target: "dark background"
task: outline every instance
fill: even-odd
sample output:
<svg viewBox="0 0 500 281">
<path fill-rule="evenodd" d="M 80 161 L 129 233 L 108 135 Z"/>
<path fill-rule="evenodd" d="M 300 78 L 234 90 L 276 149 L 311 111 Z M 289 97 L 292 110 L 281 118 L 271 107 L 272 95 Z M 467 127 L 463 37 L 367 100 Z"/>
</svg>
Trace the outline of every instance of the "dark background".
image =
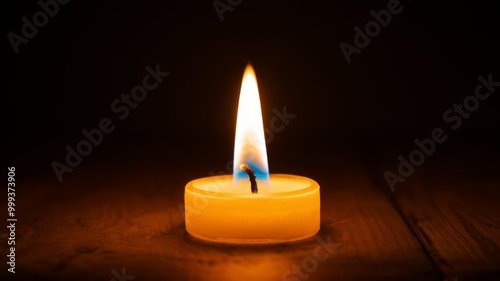
<svg viewBox="0 0 500 281">
<path fill-rule="evenodd" d="M 339 47 L 341 41 L 353 44 L 354 26 L 363 27 L 371 19 L 370 10 L 386 9 L 387 1 L 354 2 L 348 1 L 323 2 L 289 1 L 244 1 L 231 12 L 226 12 L 222 23 L 210 1 L 72 1 L 60 7 L 59 13 L 26 44 L 21 44 L 17 56 L 5 37 L 6 73 L 4 147 L 7 151 L 9 163 L 32 173 L 51 174 L 51 161 L 63 161 L 66 145 L 74 146 L 82 139 L 81 130 L 95 128 L 103 117 L 112 117 L 118 127 L 83 163 L 124 143 L 158 143 L 193 161 L 203 161 L 203 155 L 193 154 L 188 142 L 215 145 L 223 165 L 231 158 L 238 96 L 242 73 L 247 62 L 252 61 L 258 77 L 265 125 L 272 116 L 272 109 L 285 107 L 298 117 L 269 144 L 270 163 L 273 167 L 273 149 L 286 144 L 295 146 L 296 139 L 302 139 L 300 150 L 326 138 L 339 139 L 357 138 L 363 143 L 402 143 L 410 149 L 414 138 L 429 137 L 431 129 L 444 125 L 442 115 L 445 110 L 474 92 L 478 75 L 498 77 L 499 46 L 495 9 L 487 4 L 455 3 L 451 4 L 432 1 L 402 1 L 403 11 L 392 19 L 361 53 L 352 55 L 352 64 L 347 63 Z M 111 101 L 141 83 L 147 65 L 159 64 L 162 70 L 172 73 L 122 122 L 110 110 Z M 494 93 L 454 134 L 453 138 L 469 135 L 482 144 L 496 146 L 498 138 L 492 139 L 499 126 L 498 99 Z M 20 35 L 22 15 L 30 18 L 40 7 L 33 1 L 16 1 L 16 5 L 3 10 L 6 30 Z M 176 166 L 177 159 L 163 154 L 164 162 Z M 400 140 L 402 133 L 409 134 Z M 131 149 L 119 153 L 127 154 Z"/>
<path fill-rule="evenodd" d="M 473 93 L 479 75 L 497 74 L 499 42 L 494 7 L 483 4 L 459 3 L 451 4 L 425 1 L 401 2 L 403 9 L 359 55 L 353 54 L 351 64 L 347 63 L 339 47 L 341 41 L 353 44 L 354 26 L 363 27 L 372 18 L 368 11 L 386 8 L 387 1 L 373 1 L 366 3 L 343 1 L 310 3 L 303 1 L 245 1 L 232 12 L 226 12 L 222 23 L 210 1 L 73 1 L 60 6 L 59 13 L 26 44 L 21 44 L 19 53 L 15 55 L 6 37 L 4 43 L 7 60 L 5 103 L 7 116 L 4 139 L 10 163 L 33 168 L 30 172 L 51 173 L 50 164 L 53 160 L 63 161 L 65 145 L 75 145 L 82 137 L 80 130 L 95 128 L 103 117 L 117 117 L 110 110 L 110 103 L 122 93 L 130 93 L 131 88 L 141 83 L 145 66 L 160 64 L 162 70 L 172 73 L 122 122 L 115 122 L 118 127 L 95 152 L 100 153 L 132 139 L 146 142 L 160 140 L 166 146 L 195 140 L 201 144 L 207 141 L 225 144 L 217 147 L 224 159 L 231 157 L 237 102 L 242 73 L 247 62 L 253 62 L 258 77 L 265 123 L 272 117 L 272 109 L 285 107 L 299 116 L 276 138 L 276 142 L 290 142 L 295 138 L 303 138 L 310 144 L 323 137 L 347 138 L 364 134 L 379 134 L 381 142 L 394 142 L 393 136 L 403 131 L 411 131 L 410 139 L 428 136 L 433 128 L 443 126 L 442 113 L 454 103 Z M 457 133 L 466 134 L 469 130 L 484 129 L 486 133 L 496 132 L 499 122 L 498 99 L 494 93 L 463 125 Z M 6 31 L 20 34 L 22 15 L 30 18 L 40 7 L 33 1 L 17 1 L 17 5 L 4 10 Z M 165 161 L 175 166 L 176 159 L 166 157 Z M 189 146 L 182 149 L 188 158 Z M 479 139 L 478 133 L 470 131 Z"/>
<path fill-rule="evenodd" d="M 478 77 L 493 74 L 493 80 L 500 81 L 500 49 L 498 11 L 492 2 L 401 1 L 403 11 L 391 20 L 360 54 L 354 54 L 349 65 L 338 46 L 343 41 L 353 45 L 354 26 L 362 28 L 372 19 L 370 10 L 386 9 L 388 1 L 265 1 L 245 0 L 232 11 L 224 13 L 224 21 L 220 21 L 211 1 L 73 1 L 59 7 L 59 13 L 15 54 L 6 36 L 10 31 L 20 35 L 23 15 L 29 18 L 40 9 L 36 1 L 8 1 L 2 9 L 4 43 L 4 123 L 2 145 L 4 166 L 15 166 L 20 180 L 43 179 L 56 189 L 62 189 L 71 181 L 125 178 L 132 173 L 140 174 L 150 169 L 185 171 L 173 181 L 183 182 L 225 169 L 232 156 L 238 96 L 244 68 L 249 61 L 254 65 L 259 85 L 265 127 L 273 116 L 272 109 L 286 107 L 288 112 L 297 115 L 283 131 L 277 133 L 267 147 L 271 171 L 311 175 L 311 170 L 328 175 L 344 164 L 336 158 L 337 151 L 349 150 L 362 163 L 369 163 L 368 173 L 384 183 L 383 172 L 388 169 L 396 170 L 398 154 L 406 155 L 415 148 L 414 139 L 428 138 L 435 127 L 445 128 L 450 140 L 437 148 L 438 154 L 445 145 L 453 158 L 444 158 L 444 162 L 469 161 L 461 158 L 462 149 L 452 150 L 452 143 L 480 149 L 489 158 L 479 166 L 485 169 L 497 169 L 487 163 L 498 163 L 500 112 L 500 88 L 478 107 L 457 131 L 452 131 L 442 118 L 443 112 L 474 92 Z M 64 163 L 66 145 L 75 146 L 83 137 L 81 130 L 97 128 L 100 119 L 110 117 L 117 126 L 71 174 L 64 174 L 64 182 L 60 184 L 51 167 L 53 161 Z M 170 74 L 123 122 L 109 109 L 112 101 L 141 83 L 147 66 L 157 65 Z M 70 189 L 59 200 L 70 200 L 80 192 Z M 373 154 L 384 154 L 385 162 L 379 162 Z M 37 185 L 28 185 L 25 189 L 36 189 Z M 91 169 L 91 173 L 80 172 Z"/>
</svg>

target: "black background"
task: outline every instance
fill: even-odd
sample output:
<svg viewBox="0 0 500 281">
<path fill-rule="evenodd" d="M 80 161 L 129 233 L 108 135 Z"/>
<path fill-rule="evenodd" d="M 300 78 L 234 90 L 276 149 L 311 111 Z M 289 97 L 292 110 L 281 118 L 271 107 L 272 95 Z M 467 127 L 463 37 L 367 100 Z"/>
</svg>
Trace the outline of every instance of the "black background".
<svg viewBox="0 0 500 281">
<path fill-rule="evenodd" d="M 334 146 L 348 145 L 354 150 L 393 148 L 395 166 L 397 155 L 412 150 L 414 138 L 426 138 L 435 127 L 450 127 L 441 119 L 444 111 L 474 92 L 478 75 L 493 74 L 494 80 L 500 80 L 497 11 L 490 3 L 448 3 L 432 1 L 401 1 L 403 11 L 391 20 L 360 54 L 354 54 L 348 64 L 339 47 L 342 41 L 353 44 L 354 26 L 362 28 L 371 20 L 370 10 L 385 9 L 388 1 L 370 1 L 366 3 L 347 1 L 244 1 L 231 12 L 224 13 L 224 21 L 220 21 L 211 1 L 180 1 L 72 1 L 60 7 L 58 14 L 15 54 L 6 36 L 4 42 L 6 59 L 3 139 L 6 165 L 18 167 L 20 177 L 51 177 L 57 185 L 57 179 L 51 167 L 53 161 L 64 162 L 66 144 L 74 147 L 83 137 L 80 130 L 97 128 L 101 118 L 110 117 L 117 127 L 82 163 L 81 167 L 105 163 L 110 166 L 125 164 L 136 166 L 160 163 L 165 167 L 188 167 L 202 163 L 192 178 L 212 170 L 225 170 L 226 162 L 231 159 L 238 97 L 242 74 L 246 63 L 252 62 L 258 77 L 265 127 L 272 117 L 272 109 L 286 107 L 296 118 L 268 144 L 271 171 L 286 172 L 286 161 L 294 161 L 306 164 L 334 161 L 328 153 Z M 474 112 L 456 132 L 447 131 L 452 139 L 464 141 L 492 151 L 498 151 L 499 100 L 497 91 Z M 111 102 L 141 83 L 146 67 L 157 65 L 170 74 L 123 122 L 110 109 Z M 10 1 L 3 10 L 4 36 L 9 32 L 20 34 L 23 15 L 29 18 L 40 9 L 36 1 Z M 65 180 L 78 172 L 79 166 Z"/>
</svg>

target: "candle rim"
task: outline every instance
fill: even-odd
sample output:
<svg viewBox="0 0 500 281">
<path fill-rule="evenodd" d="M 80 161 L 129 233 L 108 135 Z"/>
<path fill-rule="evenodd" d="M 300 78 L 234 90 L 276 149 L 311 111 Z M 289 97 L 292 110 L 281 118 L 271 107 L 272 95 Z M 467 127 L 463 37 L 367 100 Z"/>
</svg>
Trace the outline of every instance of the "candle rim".
<svg viewBox="0 0 500 281">
<path fill-rule="evenodd" d="M 281 198 L 285 198 L 298 196 L 302 196 L 313 193 L 320 189 L 319 185 L 316 181 L 312 179 L 307 177 L 289 174 L 270 174 L 269 182 L 274 178 L 293 178 L 305 181 L 310 183 L 310 185 L 303 188 L 297 190 L 281 192 L 261 193 L 256 194 L 248 193 L 234 193 L 213 191 L 197 188 L 194 184 L 199 181 L 211 179 L 211 180 L 215 180 L 218 178 L 228 178 L 232 183 L 232 174 L 227 175 L 220 175 L 200 178 L 192 180 L 187 183 L 185 188 L 186 192 L 190 192 L 194 194 L 199 194 L 211 198 L 217 198 L 221 199 L 225 198 L 230 199 L 257 198 Z"/>
</svg>

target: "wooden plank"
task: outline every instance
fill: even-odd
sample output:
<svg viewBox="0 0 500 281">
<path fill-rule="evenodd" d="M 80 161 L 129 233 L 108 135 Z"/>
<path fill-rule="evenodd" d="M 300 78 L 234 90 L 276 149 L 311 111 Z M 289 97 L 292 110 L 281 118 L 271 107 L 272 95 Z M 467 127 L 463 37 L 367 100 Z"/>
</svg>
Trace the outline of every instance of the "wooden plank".
<svg viewBox="0 0 500 281">
<path fill-rule="evenodd" d="M 207 244 L 193 239 L 184 231 L 183 218 L 177 207 L 183 200 L 183 185 L 206 167 L 190 167 L 192 174 L 170 168 L 151 168 L 140 170 L 134 164 L 134 170 L 110 169 L 103 165 L 86 166 L 59 185 L 55 180 L 33 180 L 20 183 L 20 216 L 25 219 L 19 226 L 18 277 L 35 280 L 109 280 L 113 278 L 112 269 L 120 274 L 123 267 L 127 274 L 141 280 L 349 280 L 443 280 L 417 240 L 383 192 L 374 187 L 366 173 L 347 155 L 335 154 L 336 161 L 310 167 L 303 165 L 290 168 L 290 172 L 296 172 L 315 179 L 321 184 L 322 212 L 322 228 L 317 237 L 335 244 L 326 251 L 317 238 L 293 244 L 254 247 Z M 319 253 L 325 260 L 319 261 L 314 252 Z M 294 273 L 294 267 L 301 267 L 301 272 Z"/>
<path fill-rule="evenodd" d="M 500 197 L 500 167 L 497 154 L 457 142 L 451 142 L 440 148 L 439 152 L 429 158 L 403 183 L 398 184 L 396 190 L 392 196 L 410 226 L 440 269 L 449 280 L 456 278 L 460 280 L 496 280 L 500 278 L 500 205 L 498 201 Z M 389 188 L 382 176 L 385 169 L 389 168 L 394 171 L 397 161 L 396 156 L 391 160 L 385 156 L 380 155 L 371 159 L 378 159 L 378 175 L 382 187 L 389 193 Z"/>
</svg>

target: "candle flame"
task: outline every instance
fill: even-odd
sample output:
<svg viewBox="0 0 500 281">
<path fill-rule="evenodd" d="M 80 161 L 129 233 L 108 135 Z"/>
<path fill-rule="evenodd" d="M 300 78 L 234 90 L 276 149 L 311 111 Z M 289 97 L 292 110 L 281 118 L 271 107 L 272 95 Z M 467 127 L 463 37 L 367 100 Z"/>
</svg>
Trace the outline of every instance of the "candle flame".
<svg viewBox="0 0 500 281">
<path fill-rule="evenodd" d="M 269 180 L 269 171 L 264 132 L 261 109 L 258 87 L 254 69 L 249 63 L 245 70 L 243 77 L 238 106 L 235 138 L 233 176 L 235 180 L 240 179 L 248 179 L 247 173 L 240 169 L 240 165 L 245 164 L 251 167 L 255 173 L 257 179 L 264 180 Z"/>
</svg>

